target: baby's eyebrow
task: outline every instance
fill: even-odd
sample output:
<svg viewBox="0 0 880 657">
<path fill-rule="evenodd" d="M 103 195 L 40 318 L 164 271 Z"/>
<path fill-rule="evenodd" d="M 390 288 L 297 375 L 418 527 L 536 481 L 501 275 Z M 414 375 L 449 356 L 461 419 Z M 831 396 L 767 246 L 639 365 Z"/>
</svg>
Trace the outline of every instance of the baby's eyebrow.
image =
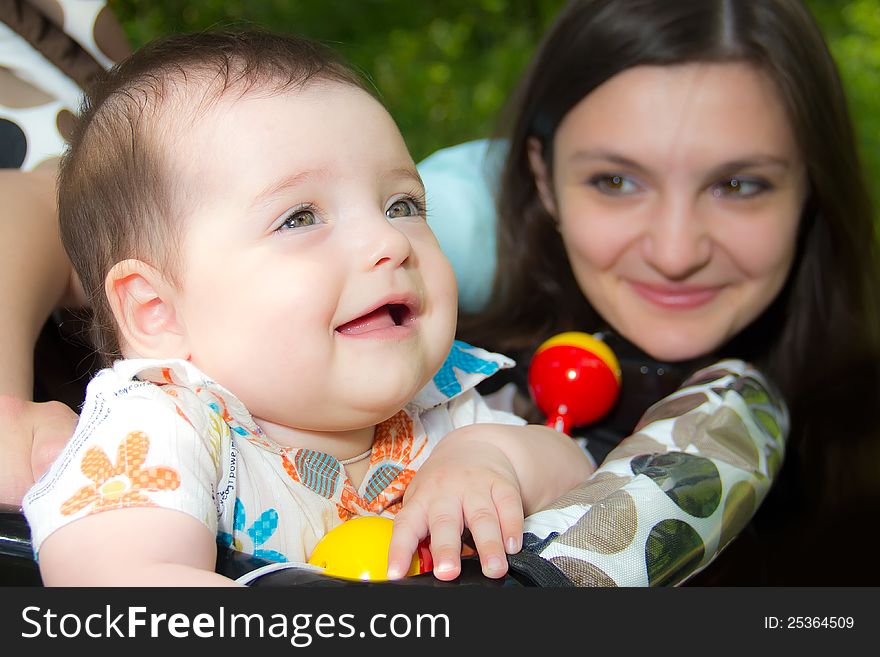
<svg viewBox="0 0 880 657">
<path fill-rule="evenodd" d="M 388 177 L 397 178 L 405 178 L 410 179 L 418 185 L 419 187 L 424 188 L 424 184 L 416 169 L 408 167 L 399 167 L 386 172 Z"/>
<path fill-rule="evenodd" d="M 252 208 L 263 205 L 273 197 L 284 191 L 318 178 L 327 178 L 331 175 L 327 169 L 317 169 L 300 172 L 294 175 L 287 176 L 270 184 L 257 194 L 251 204 Z M 399 167 L 384 172 L 384 177 L 395 179 L 408 179 L 418 185 L 420 189 L 424 190 L 424 184 L 416 169 L 408 167 Z"/>
<path fill-rule="evenodd" d="M 251 207 L 255 207 L 263 204 L 269 199 L 276 195 L 280 192 L 300 185 L 316 178 L 326 177 L 330 174 L 322 168 L 317 170 L 309 170 L 285 177 L 268 185 L 254 197 Z"/>
</svg>

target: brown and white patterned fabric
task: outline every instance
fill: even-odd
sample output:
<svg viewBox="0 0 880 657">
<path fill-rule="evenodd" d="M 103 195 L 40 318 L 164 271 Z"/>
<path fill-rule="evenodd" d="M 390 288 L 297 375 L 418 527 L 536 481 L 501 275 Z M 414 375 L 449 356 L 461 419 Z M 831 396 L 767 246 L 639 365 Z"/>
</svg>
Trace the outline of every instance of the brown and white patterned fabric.
<svg viewBox="0 0 880 657">
<path fill-rule="evenodd" d="M 745 527 L 766 495 L 782 461 L 789 425 L 788 411 L 781 398 L 760 373 L 742 361 L 726 360 L 695 373 L 676 393 L 658 402 L 645 413 L 634 434 L 613 451 L 589 480 L 561 498 L 549 508 L 527 518 L 523 553 L 511 557 L 511 567 L 543 585 L 608 586 L 643 586 L 678 585 L 707 565 Z"/>
<path fill-rule="evenodd" d="M 0 168 L 31 170 L 50 164 L 63 152 L 66 134 L 81 103 L 82 91 L 97 74 L 128 54 L 130 50 L 122 29 L 107 7 L 105 0 L 3 0 L 0 4 Z"/>
</svg>

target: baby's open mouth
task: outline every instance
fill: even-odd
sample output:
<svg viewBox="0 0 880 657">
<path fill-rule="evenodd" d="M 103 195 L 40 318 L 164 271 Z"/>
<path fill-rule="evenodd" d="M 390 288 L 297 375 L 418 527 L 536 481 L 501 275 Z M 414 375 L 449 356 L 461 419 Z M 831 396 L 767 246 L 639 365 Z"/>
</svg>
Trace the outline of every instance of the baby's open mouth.
<svg viewBox="0 0 880 657">
<path fill-rule="evenodd" d="M 337 332 L 348 335 L 356 335 L 373 331 L 405 325 L 413 318 L 413 311 L 405 304 L 392 303 L 383 305 L 368 313 L 344 324 L 336 328 Z"/>
</svg>

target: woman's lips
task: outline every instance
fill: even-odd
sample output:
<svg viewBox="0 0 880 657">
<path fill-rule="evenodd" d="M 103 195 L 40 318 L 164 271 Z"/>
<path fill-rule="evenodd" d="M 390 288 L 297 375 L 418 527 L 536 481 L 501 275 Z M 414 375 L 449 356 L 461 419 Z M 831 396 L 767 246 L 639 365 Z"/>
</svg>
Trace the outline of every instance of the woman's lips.
<svg viewBox="0 0 880 657">
<path fill-rule="evenodd" d="M 660 307 L 673 310 L 685 310 L 697 308 L 706 304 L 715 299 L 724 288 L 720 286 L 709 287 L 656 285 L 652 284 L 630 281 L 631 286 L 639 296 Z"/>
</svg>

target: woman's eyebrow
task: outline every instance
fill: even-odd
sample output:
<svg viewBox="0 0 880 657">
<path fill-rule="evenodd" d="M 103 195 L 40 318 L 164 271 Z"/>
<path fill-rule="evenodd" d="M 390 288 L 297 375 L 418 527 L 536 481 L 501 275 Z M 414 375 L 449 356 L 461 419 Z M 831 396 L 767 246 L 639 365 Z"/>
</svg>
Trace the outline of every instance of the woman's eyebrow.
<svg viewBox="0 0 880 657">
<path fill-rule="evenodd" d="M 792 167 L 792 162 L 787 158 L 779 156 L 764 154 L 756 154 L 749 156 L 739 158 L 724 162 L 713 168 L 709 173 L 709 177 L 715 177 L 730 173 L 747 169 L 760 168 L 777 168 L 787 171 Z"/>
<path fill-rule="evenodd" d="M 787 157 L 764 153 L 756 153 L 737 157 L 712 167 L 709 176 L 715 176 L 730 172 L 749 168 L 764 167 L 776 167 L 788 170 L 793 164 Z M 648 173 L 649 168 L 635 160 L 613 151 L 602 149 L 578 150 L 569 157 L 570 161 L 574 163 L 581 162 L 599 162 L 617 165 L 637 172 Z"/>
<path fill-rule="evenodd" d="M 599 162 L 613 164 L 643 173 L 648 172 L 648 168 L 636 161 L 619 153 L 613 151 L 602 149 L 583 149 L 575 152 L 568 158 L 571 163 L 586 162 Z"/>
</svg>

